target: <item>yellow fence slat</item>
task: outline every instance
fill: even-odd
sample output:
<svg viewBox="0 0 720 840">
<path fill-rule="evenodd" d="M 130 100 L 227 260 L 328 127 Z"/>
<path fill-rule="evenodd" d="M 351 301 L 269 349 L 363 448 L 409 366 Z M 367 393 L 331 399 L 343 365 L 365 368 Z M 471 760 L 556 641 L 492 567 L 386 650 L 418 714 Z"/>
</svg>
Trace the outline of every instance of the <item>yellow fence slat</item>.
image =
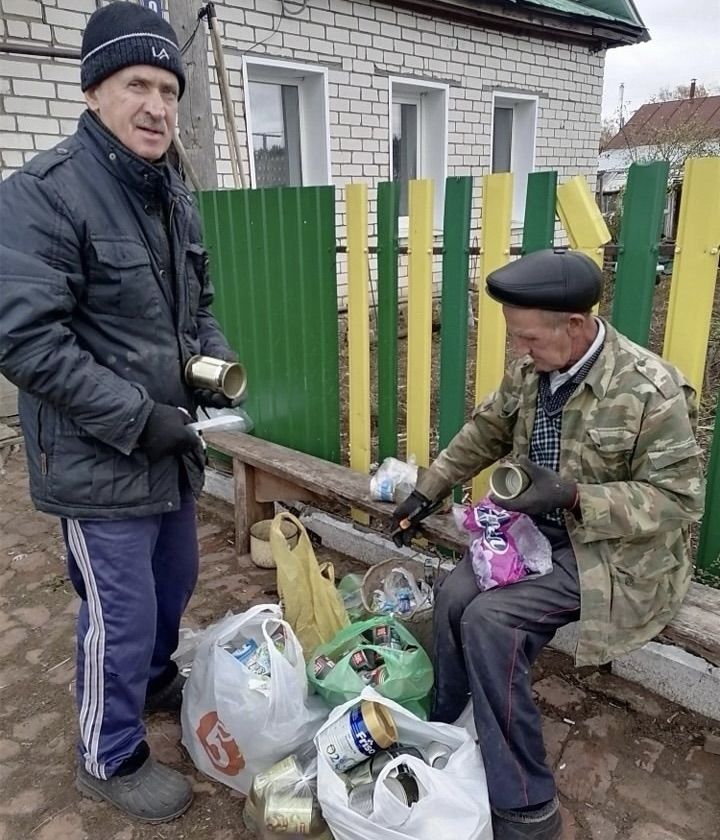
<svg viewBox="0 0 720 840">
<path fill-rule="evenodd" d="M 406 393 L 407 415 L 407 457 L 414 456 L 418 465 L 428 466 L 429 460 L 431 380 L 432 297 L 433 199 L 433 183 L 430 179 L 409 181 L 408 291 L 408 324 Z"/>
<path fill-rule="evenodd" d="M 663 356 L 677 366 L 700 394 L 703 382 L 718 266 L 718 250 L 720 246 L 720 157 L 689 159 L 685 165 L 682 196 L 664 343 Z"/>
<path fill-rule="evenodd" d="M 477 403 L 488 393 L 498 387 L 504 373 L 505 359 L 506 330 L 501 305 L 485 293 L 485 280 L 488 274 L 508 262 L 510 253 L 513 177 L 511 173 L 498 173 L 485 176 L 483 180 L 482 253 L 479 263 L 478 298 L 477 352 L 475 393 Z M 475 501 L 487 492 L 488 474 L 487 470 L 474 478 L 472 485 L 472 496 Z"/>
<path fill-rule="evenodd" d="M 567 234 L 572 249 L 584 252 L 602 268 L 604 250 L 603 246 L 611 240 L 611 235 L 593 196 L 588 183 L 583 176 L 575 176 L 557 187 L 557 211 L 564 229 Z"/>
<path fill-rule="evenodd" d="M 366 183 L 354 183 L 346 186 L 347 228 L 348 310 L 349 420 L 349 455 L 351 468 L 361 472 L 369 473 L 371 458 L 370 382 L 369 289 L 368 250 L 368 193 Z M 369 524 L 369 517 L 361 511 L 353 510 L 352 515 L 355 520 L 365 524 Z"/>
</svg>

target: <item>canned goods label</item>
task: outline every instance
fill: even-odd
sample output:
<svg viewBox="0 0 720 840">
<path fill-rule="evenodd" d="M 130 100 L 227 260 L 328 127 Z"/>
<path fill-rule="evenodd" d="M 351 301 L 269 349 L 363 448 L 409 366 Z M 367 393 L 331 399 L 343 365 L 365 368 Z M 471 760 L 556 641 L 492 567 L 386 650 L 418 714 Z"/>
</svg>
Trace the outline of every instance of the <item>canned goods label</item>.
<svg viewBox="0 0 720 840">
<path fill-rule="evenodd" d="M 321 733 L 318 737 L 319 746 L 337 772 L 343 772 L 361 763 L 381 750 L 381 746 L 375 739 L 369 729 L 363 715 L 362 708 L 357 706 L 347 712 Z"/>
<path fill-rule="evenodd" d="M 316 657 L 313 663 L 313 672 L 315 677 L 322 680 L 335 666 L 335 662 L 327 656 L 321 654 Z"/>
<path fill-rule="evenodd" d="M 359 649 L 354 651 L 350 657 L 350 665 L 355 671 L 372 670 L 375 664 L 375 657 L 372 651 L 367 649 Z"/>
<path fill-rule="evenodd" d="M 313 815 L 314 801 L 313 796 L 298 796 L 283 794 L 275 794 L 271 788 L 266 798 L 264 817 L 265 827 L 270 831 L 306 835 L 310 833 Z"/>
</svg>

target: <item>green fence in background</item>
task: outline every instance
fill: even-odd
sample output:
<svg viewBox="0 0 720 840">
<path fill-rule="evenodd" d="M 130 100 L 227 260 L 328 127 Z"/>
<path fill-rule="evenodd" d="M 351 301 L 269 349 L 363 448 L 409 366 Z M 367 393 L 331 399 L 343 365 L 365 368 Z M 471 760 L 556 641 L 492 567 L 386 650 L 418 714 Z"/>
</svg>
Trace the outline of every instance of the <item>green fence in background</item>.
<svg viewBox="0 0 720 840">
<path fill-rule="evenodd" d="M 205 192 L 198 196 L 216 295 L 213 310 L 231 344 L 248 370 L 248 397 L 245 407 L 255 423 L 255 432 L 259 437 L 336 462 L 340 460 L 340 427 L 335 202 L 334 187 L 311 187 Z"/>
</svg>

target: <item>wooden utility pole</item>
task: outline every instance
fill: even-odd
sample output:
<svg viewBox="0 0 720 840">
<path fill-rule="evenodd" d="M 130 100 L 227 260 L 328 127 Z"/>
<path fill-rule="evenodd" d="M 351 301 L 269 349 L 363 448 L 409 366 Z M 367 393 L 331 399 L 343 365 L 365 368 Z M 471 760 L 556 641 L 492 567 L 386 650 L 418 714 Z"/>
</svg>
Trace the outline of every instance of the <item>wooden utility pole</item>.
<svg viewBox="0 0 720 840">
<path fill-rule="evenodd" d="M 208 44 L 208 32 L 206 23 L 202 21 L 191 44 L 183 56 L 186 78 L 185 91 L 179 107 L 179 136 L 192 168 L 202 189 L 215 189 L 218 185 L 214 138 L 214 121 L 212 110 L 207 56 Z M 202 5 L 199 0 L 168 0 L 169 19 L 176 33 L 181 46 L 190 38 L 197 24 L 197 16 Z"/>
</svg>

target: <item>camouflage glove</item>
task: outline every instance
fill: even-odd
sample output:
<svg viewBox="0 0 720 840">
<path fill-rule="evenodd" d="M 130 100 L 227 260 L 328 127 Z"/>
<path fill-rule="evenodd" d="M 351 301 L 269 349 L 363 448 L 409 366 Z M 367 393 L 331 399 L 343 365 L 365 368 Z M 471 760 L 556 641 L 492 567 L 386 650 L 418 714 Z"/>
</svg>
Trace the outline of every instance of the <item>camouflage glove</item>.
<svg viewBox="0 0 720 840">
<path fill-rule="evenodd" d="M 526 490 L 515 498 L 507 500 L 500 500 L 490 493 L 490 499 L 496 504 L 508 510 L 520 512 L 533 516 L 549 513 L 557 509 L 568 510 L 574 510 L 578 504 L 578 490 L 576 482 L 562 478 L 556 471 L 537 465 L 526 456 L 522 455 L 517 458 L 517 464 L 529 477 L 530 483 Z"/>
</svg>

